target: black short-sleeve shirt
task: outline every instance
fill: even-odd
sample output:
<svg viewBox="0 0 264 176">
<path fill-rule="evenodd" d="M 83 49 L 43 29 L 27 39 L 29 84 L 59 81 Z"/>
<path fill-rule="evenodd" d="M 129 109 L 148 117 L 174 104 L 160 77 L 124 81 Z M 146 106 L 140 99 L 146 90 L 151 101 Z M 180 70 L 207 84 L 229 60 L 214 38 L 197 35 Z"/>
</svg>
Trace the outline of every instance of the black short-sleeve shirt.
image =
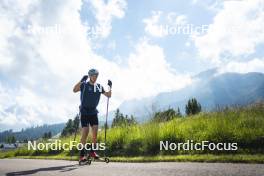
<svg viewBox="0 0 264 176">
<path fill-rule="evenodd" d="M 88 82 L 82 82 L 80 87 L 81 89 L 80 100 L 81 98 L 81 105 L 80 110 L 82 115 L 93 115 L 98 113 L 98 110 L 96 109 L 99 103 L 100 98 L 101 94 L 105 92 L 104 87 L 99 84 L 97 84 L 97 83 L 93 85 Z"/>
</svg>

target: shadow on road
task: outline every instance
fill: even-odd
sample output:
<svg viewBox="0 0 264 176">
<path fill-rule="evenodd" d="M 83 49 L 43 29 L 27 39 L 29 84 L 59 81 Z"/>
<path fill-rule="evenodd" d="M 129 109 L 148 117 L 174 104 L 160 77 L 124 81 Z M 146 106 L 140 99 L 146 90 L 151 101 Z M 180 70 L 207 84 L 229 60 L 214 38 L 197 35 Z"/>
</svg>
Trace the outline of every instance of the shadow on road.
<svg viewBox="0 0 264 176">
<path fill-rule="evenodd" d="M 11 172 L 6 174 L 6 176 L 12 176 L 25 175 L 36 174 L 37 172 L 44 171 L 55 171 L 66 172 L 71 171 L 77 169 L 76 165 L 64 165 L 66 166 L 61 166 L 51 167 L 41 168 L 30 170 L 21 171 L 15 172 Z"/>
</svg>

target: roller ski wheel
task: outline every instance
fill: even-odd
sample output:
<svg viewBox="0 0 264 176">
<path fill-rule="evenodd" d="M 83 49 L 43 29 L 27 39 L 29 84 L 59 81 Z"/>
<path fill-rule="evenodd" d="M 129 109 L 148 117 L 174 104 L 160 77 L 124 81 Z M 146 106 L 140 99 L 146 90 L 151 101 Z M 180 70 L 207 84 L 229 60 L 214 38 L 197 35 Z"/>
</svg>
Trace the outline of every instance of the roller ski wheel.
<svg viewBox="0 0 264 176">
<path fill-rule="evenodd" d="M 109 158 L 106 158 L 104 159 L 105 163 L 109 163 L 110 162 Z"/>
</svg>

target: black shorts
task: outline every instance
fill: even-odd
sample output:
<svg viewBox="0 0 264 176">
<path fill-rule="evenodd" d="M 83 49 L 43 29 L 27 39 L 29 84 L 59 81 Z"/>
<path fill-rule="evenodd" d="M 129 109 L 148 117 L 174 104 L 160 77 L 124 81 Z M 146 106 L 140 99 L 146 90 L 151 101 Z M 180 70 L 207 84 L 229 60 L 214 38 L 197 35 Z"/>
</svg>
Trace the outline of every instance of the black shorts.
<svg viewBox="0 0 264 176">
<path fill-rule="evenodd" d="M 93 115 L 81 115 L 81 126 L 84 127 L 88 127 L 90 123 L 90 126 L 98 125 L 98 118 L 97 114 Z"/>
</svg>

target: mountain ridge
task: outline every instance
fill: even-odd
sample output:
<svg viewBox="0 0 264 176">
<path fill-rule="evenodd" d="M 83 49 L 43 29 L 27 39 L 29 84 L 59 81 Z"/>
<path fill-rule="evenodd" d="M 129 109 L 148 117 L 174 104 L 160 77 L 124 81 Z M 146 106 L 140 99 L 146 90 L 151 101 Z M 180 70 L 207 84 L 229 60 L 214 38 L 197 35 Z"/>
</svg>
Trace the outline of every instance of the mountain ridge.
<svg viewBox="0 0 264 176">
<path fill-rule="evenodd" d="M 218 73 L 217 69 L 211 69 L 193 76 L 193 83 L 185 88 L 175 91 L 167 92 L 163 92 L 153 97 L 149 97 L 141 99 L 131 100 L 123 102 L 119 107 L 120 111 L 125 114 L 134 115 L 139 121 L 143 121 L 149 118 L 150 114 L 157 111 L 170 107 L 175 108 L 179 107 L 184 114 L 184 108 L 186 103 L 189 98 L 195 97 L 201 104 L 204 110 L 209 111 L 217 107 L 235 105 L 244 105 L 252 103 L 258 101 L 264 101 L 264 74 L 259 72 L 239 73 L 228 72 L 224 73 Z"/>
</svg>

